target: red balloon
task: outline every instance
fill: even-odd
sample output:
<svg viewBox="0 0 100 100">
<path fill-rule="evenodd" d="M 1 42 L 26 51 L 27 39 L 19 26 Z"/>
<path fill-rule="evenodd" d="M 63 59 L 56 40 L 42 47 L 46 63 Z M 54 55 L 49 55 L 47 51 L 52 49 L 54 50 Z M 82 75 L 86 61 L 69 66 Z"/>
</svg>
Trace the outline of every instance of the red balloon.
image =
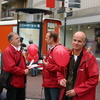
<svg viewBox="0 0 100 100">
<path fill-rule="evenodd" d="M 30 54 L 28 54 L 27 58 L 30 63 L 32 60 L 32 56 L 31 58 Z"/>
<path fill-rule="evenodd" d="M 33 59 L 34 61 L 34 63 L 38 61 L 39 57 L 39 56 L 40 55 L 36 54 L 33 56 L 32 57 L 29 53 L 27 58 L 30 63 Z"/>
<path fill-rule="evenodd" d="M 37 53 L 33 58 L 35 63 L 36 62 L 37 62 L 39 58 L 39 55 Z"/>
<path fill-rule="evenodd" d="M 28 47 L 28 53 L 32 56 L 33 56 L 38 53 L 38 46 L 34 44 L 30 44 Z"/>
<path fill-rule="evenodd" d="M 56 46 L 53 51 L 53 57 L 56 63 L 60 66 L 64 67 L 68 64 L 69 60 L 69 52 L 66 47 L 65 47 L 61 45 L 57 46 Z"/>
</svg>

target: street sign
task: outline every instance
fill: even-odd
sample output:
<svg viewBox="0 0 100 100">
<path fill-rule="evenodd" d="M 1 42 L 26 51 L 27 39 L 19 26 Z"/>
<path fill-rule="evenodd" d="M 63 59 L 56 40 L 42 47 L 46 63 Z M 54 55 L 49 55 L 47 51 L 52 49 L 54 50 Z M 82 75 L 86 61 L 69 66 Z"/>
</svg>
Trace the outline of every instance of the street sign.
<svg viewBox="0 0 100 100">
<path fill-rule="evenodd" d="M 70 8 L 80 8 L 81 6 L 80 2 L 81 4 L 81 0 L 65 0 L 65 7 Z"/>
<path fill-rule="evenodd" d="M 69 3 L 68 6 L 68 8 L 80 8 L 82 6 L 79 4 L 73 4 Z"/>
<path fill-rule="evenodd" d="M 65 12 L 65 8 L 62 8 L 58 10 L 57 11 L 58 14 L 63 13 Z"/>
<path fill-rule="evenodd" d="M 81 0 L 63 0 L 66 2 L 78 3 L 81 3 Z"/>
<path fill-rule="evenodd" d="M 69 17 L 73 15 L 73 12 L 68 12 L 67 15 L 67 17 Z"/>
</svg>

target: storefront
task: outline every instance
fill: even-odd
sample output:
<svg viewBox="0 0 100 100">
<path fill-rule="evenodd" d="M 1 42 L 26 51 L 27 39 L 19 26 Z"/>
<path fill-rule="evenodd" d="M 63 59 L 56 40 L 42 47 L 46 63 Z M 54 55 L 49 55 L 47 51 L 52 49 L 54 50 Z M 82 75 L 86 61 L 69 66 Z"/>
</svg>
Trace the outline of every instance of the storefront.
<svg viewBox="0 0 100 100">
<path fill-rule="evenodd" d="M 70 49 L 72 48 L 72 38 L 74 33 L 78 31 L 82 31 L 86 33 L 87 39 L 86 48 L 91 47 L 92 47 L 93 54 L 96 56 L 97 60 L 100 60 L 99 57 L 100 59 L 100 15 L 96 15 L 94 16 L 83 17 L 77 18 L 67 19 L 67 24 L 66 29 L 67 27 L 66 38 L 66 47 Z M 63 45 L 64 35 L 64 21 L 62 21 L 63 26 L 62 24 L 61 29 L 61 34 L 60 36 L 61 42 Z"/>
</svg>

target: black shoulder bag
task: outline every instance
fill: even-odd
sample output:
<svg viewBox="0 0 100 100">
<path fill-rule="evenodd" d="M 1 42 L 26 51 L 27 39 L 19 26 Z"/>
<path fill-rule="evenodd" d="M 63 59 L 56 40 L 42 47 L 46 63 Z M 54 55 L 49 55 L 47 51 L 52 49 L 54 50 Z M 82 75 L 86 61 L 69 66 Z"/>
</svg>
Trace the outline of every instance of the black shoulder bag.
<svg viewBox="0 0 100 100">
<path fill-rule="evenodd" d="M 8 88 L 11 81 L 12 75 L 11 73 L 7 72 L 2 69 L 2 71 L 0 77 L 0 84 L 2 87 L 3 88 L 7 89 Z M 21 58 L 16 65 L 17 67 L 19 65 Z"/>
</svg>

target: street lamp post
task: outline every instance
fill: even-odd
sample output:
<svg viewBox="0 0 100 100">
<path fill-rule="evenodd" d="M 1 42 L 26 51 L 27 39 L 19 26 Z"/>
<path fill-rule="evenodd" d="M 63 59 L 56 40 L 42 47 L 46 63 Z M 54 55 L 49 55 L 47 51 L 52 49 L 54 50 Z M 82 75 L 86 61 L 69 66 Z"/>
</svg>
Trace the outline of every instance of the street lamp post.
<svg viewBox="0 0 100 100">
<path fill-rule="evenodd" d="M 65 9 L 64 18 L 64 47 L 66 44 L 66 33 L 67 27 L 66 29 L 67 23 L 67 13 Z"/>
</svg>

